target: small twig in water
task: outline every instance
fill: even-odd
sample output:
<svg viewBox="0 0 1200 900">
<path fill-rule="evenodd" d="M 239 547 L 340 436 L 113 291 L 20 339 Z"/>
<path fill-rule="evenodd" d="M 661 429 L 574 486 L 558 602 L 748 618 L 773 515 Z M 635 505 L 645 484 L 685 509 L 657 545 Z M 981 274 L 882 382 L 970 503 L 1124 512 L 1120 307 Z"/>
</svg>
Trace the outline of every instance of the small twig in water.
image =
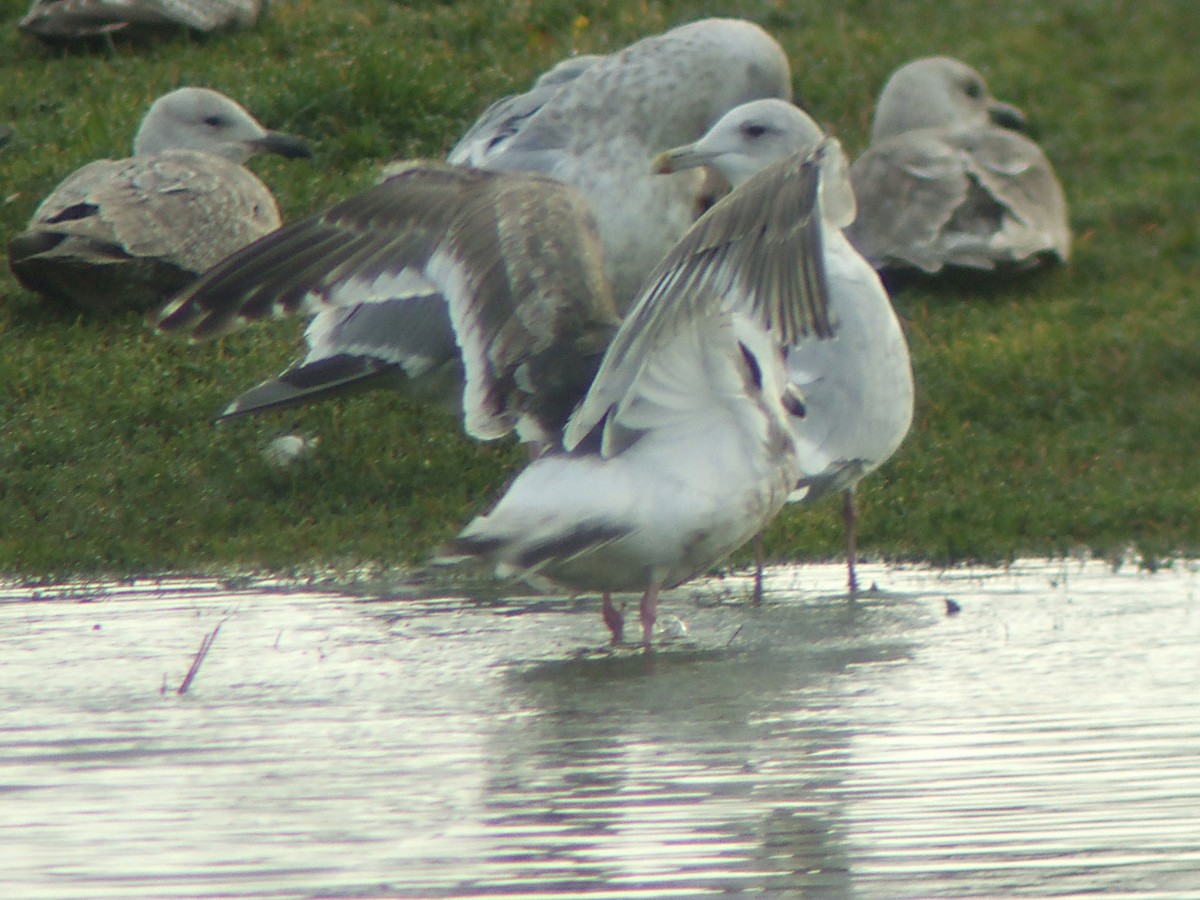
<svg viewBox="0 0 1200 900">
<path fill-rule="evenodd" d="M 200 646 L 182 683 L 176 691 L 177 695 L 182 695 L 187 692 L 201 665 L 208 653 L 220 629 L 222 623 L 218 623 L 216 627 L 203 638 Z"/>
</svg>

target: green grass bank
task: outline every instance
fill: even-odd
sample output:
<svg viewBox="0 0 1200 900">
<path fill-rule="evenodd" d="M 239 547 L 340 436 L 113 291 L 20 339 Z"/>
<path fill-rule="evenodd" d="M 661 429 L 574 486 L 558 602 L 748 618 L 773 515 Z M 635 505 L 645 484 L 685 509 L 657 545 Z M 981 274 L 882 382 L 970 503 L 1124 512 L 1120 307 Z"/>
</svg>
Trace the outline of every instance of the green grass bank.
<svg viewBox="0 0 1200 900">
<path fill-rule="evenodd" d="M 997 286 L 920 285 L 895 295 L 913 353 L 919 403 L 913 430 L 897 457 L 860 488 L 860 547 L 866 557 L 952 562 L 1086 552 L 1117 558 L 1131 549 L 1149 563 L 1200 551 L 1200 306 L 1194 297 L 1198 266 L 1200 95 L 1193 54 L 1200 41 L 1200 16 L 1189 2 L 918 0 L 817 2 L 424 2 L 276 0 L 272 15 L 255 30 L 200 40 L 183 35 L 83 52 L 45 49 L 14 28 L 27 0 L 0 0 L 0 123 L 14 126 L 18 137 L 0 152 L 0 237 L 22 229 L 38 202 L 62 177 L 91 158 L 127 156 L 135 127 L 152 98 L 185 83 L 213 87 L 239 100 L 268 126 L 305 135 L 317 150 L 315 163 L 259 159 L 250 164 L 273 189 L 288 220 L 320 209 L 372 182 L 379 164 L 395 157 L 441 156 L 493 98 L 519 89 L 570 51 L 605 52 L 664 28 L 709 14 L 741 15 L 774 32 L 791 57 L 796 95 L 855 154 L 865 146 L 875 96 L 891 69 L 917 55 L 954 54 L 982 70 L 996 96 L 1022 106 L 1065 186 L 1077 241 L 1067 268 Z M 215 428 L 208 420 L 228 399 L 284 365 L 299 349 L 302 321 L 283 321 L 198 346 L 158 336 L 138 317 L 88 318 L 48 307 L 20 289 L 5 266 L 0 273 L 0 576 L 36 578 L 264 568 L 283 571 L 418 563 L 493 499 L 525 457 L 513 443 L 479 445 L 464 437 L 456 417 L 383 392 Z M 767 534 L 770 558 L 802 561 L 841 555 L 840 505 L 787 509 Z M 317 452 L 296 466 L 275 469 L 260 454 L 271 437 L 291 430 L 320 436 Z"/>
</svg>

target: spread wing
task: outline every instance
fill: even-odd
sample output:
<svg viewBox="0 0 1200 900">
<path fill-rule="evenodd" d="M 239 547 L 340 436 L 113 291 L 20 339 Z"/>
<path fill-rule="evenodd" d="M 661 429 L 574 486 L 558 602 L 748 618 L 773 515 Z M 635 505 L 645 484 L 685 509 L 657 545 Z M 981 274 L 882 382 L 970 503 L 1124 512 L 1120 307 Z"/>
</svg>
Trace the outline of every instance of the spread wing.
<svg viewBox="0 0 1200 900">
<path fill-rule="evenodd" d="M 394 364 L 427 367 L 460 352 L 466 382 L 463 398 L 467 429 L 478 437 L 494 437 L 512 429 L 514 412 L 508 408 L 515 395 L 534 396 L 549 382 L 571 382 L 575 400 L 584 388 L 574 382 L 591 374 L 570 374 L 579 357 L 597 358 L 617 320 L 593 220 L 582 197 L 570 187 L 543 176 L 490 173 L 437 163 L 414 163 L 383 182 L 307 220 L 287 226 L 226 259 L 168 305 L 158 321 L 163 330 L 187 330 L 196 338 L 215 336 L 248 321 L 281 314 L 303 314 L 328 320 L 316 330 L 327 357 L 356 348 L 335 346 L 336 340 L 371 342 L 395 356 Z M 438 347 L 414 347 L 408 332 L 448 318 L 452 332 L 436 329 Z M 352 318 L 371 325 L 369 338 L 359 327 L 348 327 Z"/>
<path fill-rule="evenodd" d="M 641 378 L 652 378 L 656 352 L 673 341 L 680 332 L 706 320 L 736 312 L 754 318 L 783 347 L 805 336 L 832 337 L 836 324 L 829 315 L 818 191 L 820 184 L 820 160 L 831 143 L 825 141 L 806 157 L 791 157 L 764 170 L 709 210 L 689 231 L 655 271 L 609 347 L 589 393 L 569 423 L 563 445 L 572 450 L 624 402 Z"/>
</svg>

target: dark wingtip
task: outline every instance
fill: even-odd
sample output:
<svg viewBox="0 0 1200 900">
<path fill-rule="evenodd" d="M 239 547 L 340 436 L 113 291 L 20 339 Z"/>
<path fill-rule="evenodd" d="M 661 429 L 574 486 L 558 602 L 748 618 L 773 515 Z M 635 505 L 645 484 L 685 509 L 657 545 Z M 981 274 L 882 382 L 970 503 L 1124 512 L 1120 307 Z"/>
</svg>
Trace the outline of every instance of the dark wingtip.
<svg viewBox="0 0 1200 900">
<path fill-rule="evenodd" d="M 64 235 L 53 232 L 39 231 L 26 231 L 11 238 L 8 243 L 7 248 L 10 265 L 15 271 L 28 260 L 52 249 L 62 242 Z"/>
<path fill-rule="evenodd" d="M 399 364 L 366 356 L 351 354 L 341 354 L 295 366 L 278 377 L 263 382 L 238 396 L 213 418 L 215 422 L 296 406 L 385 385 L 403 369 Z"/>
<path fill-rule="evenodd" d="M 172 332 L 184 330 L 200 318 L 201 312 L 190 300 L 189 296 L 175 297 L 169 301 L 157 311 L 151 314 L 150 320 L 154 327 L 161 332 Z"/>
</svg>

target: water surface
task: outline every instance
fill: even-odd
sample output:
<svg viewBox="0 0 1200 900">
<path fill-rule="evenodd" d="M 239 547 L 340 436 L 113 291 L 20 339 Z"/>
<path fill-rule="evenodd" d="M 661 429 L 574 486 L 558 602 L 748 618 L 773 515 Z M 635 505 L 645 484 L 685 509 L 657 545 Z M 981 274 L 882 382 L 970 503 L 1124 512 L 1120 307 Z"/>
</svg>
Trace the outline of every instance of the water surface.
<svg viewBox="0 0 1200 900">
<path fill-rule="evenodd" d="M 671 593 L 664 603 L 690 630 L 652 656 L 606 652 L 596 601 L 547 598 L 482 599 L 402 584 L 365 592 L 253 583 L 161 581 L 32 589 L 0 586 L 0 897 L 655 897 L 744 895 L 883 898 L 1061 896 L 1200 897 L 1200 574 L 1186 562 L 1152 574 L 1095 563 L 1030 561 L 1002 571 L 866 567 L 879 590 L 851 604 L 841 593 L 841 566 L 810 566 L 772 571 L 765 604 L 748 606 L 745 579 L 712 580 Z M 177 694 L 202 638 L 219 631 L 188 692 Z"/>
</svg>

